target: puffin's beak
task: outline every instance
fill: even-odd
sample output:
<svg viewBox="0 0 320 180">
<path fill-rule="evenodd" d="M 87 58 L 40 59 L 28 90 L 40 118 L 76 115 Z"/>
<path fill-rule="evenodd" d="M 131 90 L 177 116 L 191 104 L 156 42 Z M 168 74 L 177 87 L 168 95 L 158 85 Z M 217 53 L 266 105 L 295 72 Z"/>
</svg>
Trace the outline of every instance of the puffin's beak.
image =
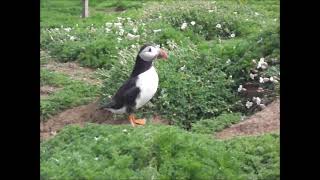
<svg viewBox="0 0 320 180">
<path fill-rule="evenodd" d="M 166 52 L 162 49 L 160 47 L 160 52 L 158 58 L 163 58 L 161 59 L 167 60 L 168 56 Z"/>
</svg>

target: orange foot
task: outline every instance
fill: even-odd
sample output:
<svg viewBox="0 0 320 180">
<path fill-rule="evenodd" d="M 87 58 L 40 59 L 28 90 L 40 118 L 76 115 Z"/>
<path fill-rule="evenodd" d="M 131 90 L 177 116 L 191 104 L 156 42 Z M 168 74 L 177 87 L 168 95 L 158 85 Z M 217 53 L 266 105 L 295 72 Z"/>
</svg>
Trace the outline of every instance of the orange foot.
<svg viewBox="0 0 320 180">
<path fill-rule="evenodd" d="M 145 125 L 146 121 L 145 119 L 136 119 L 134 115 L 132 114 L 130 115 L 129 116 L 129 120 L 132 126 L 135 127 L 136 124 L 141 125 Z"/>
</svg>

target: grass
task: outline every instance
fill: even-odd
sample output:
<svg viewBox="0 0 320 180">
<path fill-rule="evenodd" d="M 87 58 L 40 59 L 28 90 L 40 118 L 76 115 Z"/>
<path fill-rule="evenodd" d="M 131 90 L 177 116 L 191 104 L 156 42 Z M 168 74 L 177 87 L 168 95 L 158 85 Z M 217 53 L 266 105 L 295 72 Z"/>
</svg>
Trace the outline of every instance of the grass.
<svg viewBox="0 0 320 180">
<path fill-rule="evenodd" d="M 68 108 L 76 106 L 85 104 L 91 101 L 97 97 L 99 93 L 99 87 L 85 83 L 84 82 L 70 79 L 68 76 L 60 73 L 50 71 L 45 69 L 41 69 L 41 82 L 40 80 L 41 85 L 46 85 L 63 88 L 55 92 L 47 97 L 41 99 L 40 103 L 41 107 L 41 111 L 40 118 L 41 120 L 45 120 L 54 115 Z"/>
<path fill-rule="evenodd" d="M 102 179 L 145 179 L 279 179 L 279 135 L 267 135 L 255 137 L 239 138 L 226 141 L 219 141 L 211 138 L 210 136 L 191 133 L 175 127 L 159 126 L 150 126 L 138 128 L 133 128 L 129 126 L 121 126 L 99 125 L 88 124 L 86 127 L 70 126 L 66 128 L 54 138 L 41 144 L 41 179 Z"/>
</svg>

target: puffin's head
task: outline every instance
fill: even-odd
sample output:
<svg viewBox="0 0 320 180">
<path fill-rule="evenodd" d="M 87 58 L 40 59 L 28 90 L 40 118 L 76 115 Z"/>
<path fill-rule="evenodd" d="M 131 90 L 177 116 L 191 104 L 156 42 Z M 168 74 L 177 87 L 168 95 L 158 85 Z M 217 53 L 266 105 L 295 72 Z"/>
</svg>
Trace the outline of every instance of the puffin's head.
<svg viewBox="0 0 320 180">
<path fill-rule="evenodd" d="M 139 55 L 141 59 L 145 61 L 152 61 L 158 58 L 161 59 L 165 59 L 165 61 L 168 57 L 167 53 L 162 49 L 153 45 L 149 44 L 146 44 L 142 46 L 139 52 L 138 57 Z"/>
</svg>

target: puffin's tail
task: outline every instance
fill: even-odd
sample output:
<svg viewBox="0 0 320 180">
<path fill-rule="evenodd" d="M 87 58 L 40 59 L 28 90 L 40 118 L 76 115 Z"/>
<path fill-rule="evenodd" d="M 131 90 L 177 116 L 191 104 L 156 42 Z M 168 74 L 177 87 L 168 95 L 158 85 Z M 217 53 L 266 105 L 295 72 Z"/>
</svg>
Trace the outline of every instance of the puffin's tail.
<svg viewBox="0 0 320 180">
<path fill-rule="evenodd" d="M 101 110 L 106 108 L 110 108 L 114 106 L 115 104 L 115 102 L 113 101 L 106 103 L 102 105 L 97 109 Z"/>
</svg>

